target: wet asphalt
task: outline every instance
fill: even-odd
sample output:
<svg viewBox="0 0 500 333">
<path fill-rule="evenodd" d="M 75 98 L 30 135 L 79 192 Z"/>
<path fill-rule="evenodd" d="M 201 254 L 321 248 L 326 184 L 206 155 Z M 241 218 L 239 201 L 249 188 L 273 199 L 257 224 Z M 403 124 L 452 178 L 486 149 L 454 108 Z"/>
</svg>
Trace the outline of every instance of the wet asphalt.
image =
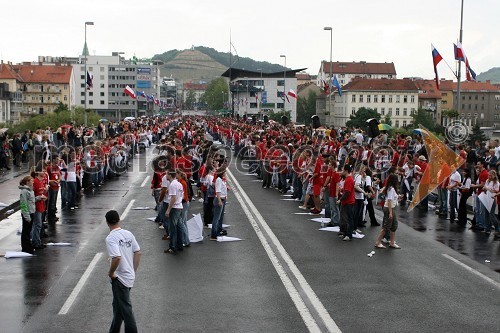
<svg viewBox="0 0 500 333">
<path fill-rule="evenodd" d="M 144 167 L 145 156 L 139 156 L 129 173 L 108 181 L 103 187 L 85 191 L 78 211 L 59 210 L 60 221 L 48 226 L 46 242 L 70 242 L 70 247 L 50 247 L 37 252 L 36 257 L 19 259 L 0 259 L 0 319 L 3 332 L 102 332 L 108 329 L 112 313 L 111 305 L 112 297 L 107 272 L 108 263 L 104 241 L 108 231 L 104 218 L 106 210 L 115 209 L 122 214 L 131 200 L 135 200 L 133 207 L 150 206 L 149 210 L 130 210 L 122 225 L 133 232 L 140 244 L 143 255 L 135 286 L 132 290 L 132 301 L 141 332 L 308 332 L 302 313 L 309 312 L 322 331 L 327 331 L 305 290 L 302 280 L 298 279 L 267 233 L 264 237 L 271 245 L 291 282 L 305 302 L 306 309 L 297 309 L 261 242 L 248 216 L 255 218 L 259 230 L 266 230 L 256 215 L 261 216 L 336 325 L 344 332 L 493 332 L 499 330 L 499 242 L 468 230 L 457 229 L 431 212 L 414 211 L 407 213 L 401 210 L 397 240 L 403 250 L 377 250 L 373 257 L 368 257 L 379 228 L 369 227 L 364 230 L 365 238 L 348 242 L 339 241 L 335 233 L 318 231 L 320 225 L 310 220 L 313 216 L 301 215 L 297 204 L 273 190 L 263 190 L 259 181 L 253 176 L 246 175 L 239 166 L 232 165 L 231 190 L 223 223 L 231 224 L 228 235 L 244 239 L 238 242 L 225 243 L 211 242 L 207 238 L 175 256 L 162 253 L 168 243 L 161 239 L 164 232 L 146 218 L 156 216 L 148 182 L 141 187 L 150 170 Z M 99 252 L 103 254 L 66 315 L 58 314 L 90 263 Z M 19 237 L 14 231 L 0 239 L 0 250 L 20 250 Z M 21 223 L 18 212 L 0 224 Z M 196 214 L 202 210 L 201 203 L 193 201 L 190 213 Z M 252 203 L 235 199 L 242 189 Z M 475 272 L 461 266 L 448 258 L 455 259 Z"/>
</svg>

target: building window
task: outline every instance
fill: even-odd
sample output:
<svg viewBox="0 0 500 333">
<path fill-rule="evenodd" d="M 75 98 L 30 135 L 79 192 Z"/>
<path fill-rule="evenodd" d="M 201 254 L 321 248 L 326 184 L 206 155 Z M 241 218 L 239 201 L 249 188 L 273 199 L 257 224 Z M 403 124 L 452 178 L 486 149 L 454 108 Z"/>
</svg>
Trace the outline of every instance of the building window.
<svg viewBox="0 0 500 333">
<path fill-rule="evenodd" d="M 105 76 L 104 75 L 100 75 L 100 79 L 102 82 L 105 78 Z"/>
<path fill-rule="evenodd" d="M 396 108 L 396 116 L 399 116 L 400 114 L 400 109 L 398 108 Z"/>
<path fill-rule="evenodd" d="M 93 71 L 93 67 L 88 67 L 88 71 L 91 72 Z"/>
<path fill-rule="evenodd" d="M 105 96 L 105 93 L 104 92 L 100 92 L 100 96 Z"/>
<path fill-rule="evenodd" d="M 356 112 L 356 108 L 354 107 L 352 107 L 352 109 L 351 113 L 354 115 Z"/>
<path fill-rule="evenodd" d="M 473 97 L 469 95 L 468 98 L 469 96 L 469 100 L 473 99 L 471 98 Z"/>
<path fill-rule="evenodd" d="M 388 100 L 389 103 L 392 103 L 393 101 L 393 96 L 391 95 L 389 95 Z"/>
<path fill-rule="evenodd" d="M 476 103 L 474 106 L 475 111 L 476 110 L 478 109 L 478 105 Z"/>
<path fill-rule="evenodd" d="M 411 108 L 411 115 L 415 115 L 415 108 Z"/>
<path fill-rule="evenodd" d="M 410 97 L 411 103 L 414 103 L 415 101 L 415 96 L 413 95 Z"/>
<path fill-rule="evenodd" d="M 381 115 L 385 115 L 385 108 L 381 108 Z"/>
<path fill-rule="evenodd" d="M 408 97 L 409 96 L 405 95 L 403 97 L 403 103 L 407 103 L 408 101 Z"/>
<path fill-rule="evenodd" d="M 84 80 L 85 78 L 85 76 L 83 75 L 81 75 L 81 80 Z"/>
<path fill-rule="evenodd" d="M 81 88 L 85 88 L 85 83 L 82 83 L 81 86 Z"/>
<path fill-rule="evenodd" d="M 470 104 L 468 104 L 468 109 L 471 110 L 472 109 L 472 105 Z"/>
<path fill-rule="evenodd" d="M 392 108 L 388 108 L 388 115 L 391 116 L 392 116 Z"/>
<path fill-rule="evenodd" d="M 396 95 L 396 103 L 400 103 L 400 95 Z"/>
<path fill-rule="evenodd" d="M 93 92 L 89 92 L 89 96 L 93 96 Z"/>
<path fill-rule="evenodd" d="M 396 120 L 395 123 L 395 127 L 399 128 L 400 127 L 399 124 L 399 120 Z"/>
<path fill-rule="evenodd" d="M 104 67 L 100 67 L 100 71 L 103 72 L 104 72 L 105 68 Z"/>
<path fill-rule="evenodd" d="M 257 108 L 257 103 L 250 103 L 250 108 Z"/>
<path fill-rule="evenodd" d="M 284 80 L 277 80 L 277 86 L 284 86 Z"/>
<path fill-rule="evenodd" d="M 102 99 L 100 102 L 101 105 L 104 105 L 105 103 L 104 99 L 103 101 Z"/>
<path fill-rule="evenodd" d="M 84 105 L 85 104 L 85 100 L 81 100 L 81 103 L 79 104 Z"/>
<path fill-rule="evenodd" d="M 284 103 L 277 103 L 277 108 L 279 109 L 283 109 L 284 107 Z"/>
<path fill-rule="evenodd" d="M 356 96 L 354 93 L 352 96 L 352 102 L 356 102 Z"/>
<path fill-rule="evenodd" d="M 484 104 L 481 105 L 481 110 L 484 110 Z"/>
<path fill-rule="evenodd" d="M 371 95 L 367 95 L 367 103 L 371 103 Z"/>
<path fill-rule="evenodd" d="M 85 96 L 85 92 L 81 92 L 81 96 Z"/>
<path fill-rule="evenodd" d="M 374 103 L 378 103 L 378 95 L 374 95 Z"/>
<path fill-rule="evenodd" d="M 363 95 L 360 95 L 359 98 L 359 102 L 361 103 L 365 102 L 364 101 Z"/>
<path fill-rule="evenodd" d="M 381 102 L 384 103 L 385 103 L 385 95 L 381 95 Z"/>
<path fill-rule="evenodd" d="M 475 95 L 475 100 L 478 100 L 478 95 Z"/>
<path fill-rule="evenodd" d="M 403 108 L 403 116 L 407 116 L 407 108 Z"/>
<path fill-rule="evenodd" d="M 93 105 L 93 100 L 90 100 L 88 101 L 89 105 Z"/>
<path fill-rule="evenodd" d="M 407 121 L 405 120 L 401 123 L 403 123 L 403 127 L 406 127 L 407 125 Z"/>
<path fill-rule="evenodd" d="M 465 109 L 465 104 L 462 104 L 462 109 Z"/>
<path fill-rule="evenodd" d="M 462 99 L 463 100 L 465 100 L 465 96 L 463 94 Z"/>
<path fill-rule="evenodd" d="M 65 94 L 63 100 L 66 101 L 68 100 L 66 99 L 68 99 L 66 95 Z"/>
</svg>

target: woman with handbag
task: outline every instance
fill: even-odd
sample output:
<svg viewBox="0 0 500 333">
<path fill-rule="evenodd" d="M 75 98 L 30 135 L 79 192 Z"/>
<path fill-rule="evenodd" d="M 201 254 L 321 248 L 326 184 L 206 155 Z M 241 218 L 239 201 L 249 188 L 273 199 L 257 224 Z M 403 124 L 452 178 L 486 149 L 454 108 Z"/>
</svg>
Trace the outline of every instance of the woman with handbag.
<svg viewBox="0 0 500 333">
<path fill-rule="evenodd" d="M 389 248 L 396 249 L 401 249 L 401 247 L 395 243 L 395 233 L 398 226 L 398 222 L 397 215 L 395 211 L 398 201 L 398 195 L 396 190 L 398 183 L 398 177 L 394 174 L 389 175 L 387 183 L 382 192 L 385 196 L 385 201 L 383 209 L 384 215 L 382 228 L 379 234 L 375 243 L 375 247 L 381 249 L 387 248 L 381 242 L 386 232 L 386 231 L 390 231 L 390 235 Z"/>
</svg>

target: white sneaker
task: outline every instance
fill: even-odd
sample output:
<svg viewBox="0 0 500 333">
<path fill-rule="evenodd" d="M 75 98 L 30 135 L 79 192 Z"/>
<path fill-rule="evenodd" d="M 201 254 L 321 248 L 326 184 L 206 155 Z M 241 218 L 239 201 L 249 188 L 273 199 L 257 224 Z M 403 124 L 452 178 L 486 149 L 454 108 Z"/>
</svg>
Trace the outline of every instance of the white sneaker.
<svg viewBox="0 0 500 333">
<path fill-rule="evenodd" d="M 388 240 L 385 238 L 383 238 L 381 242 L 387 244 L 391 243 L 388 241 L 390 240 Z"/>
</svg>

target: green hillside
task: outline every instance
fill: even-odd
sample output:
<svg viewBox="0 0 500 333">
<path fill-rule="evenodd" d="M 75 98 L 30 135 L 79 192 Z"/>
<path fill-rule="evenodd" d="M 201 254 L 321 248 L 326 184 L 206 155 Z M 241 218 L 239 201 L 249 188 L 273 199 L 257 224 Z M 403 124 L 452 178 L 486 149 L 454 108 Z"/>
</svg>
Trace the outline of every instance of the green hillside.
<svg viewBox="0 0 500 333">
<path fill-rule="evenodd" d="M 494 84 L 500 84 L 500 67 L 494 67 L 496 68 L 491 68 L 491 69 L 478 75 L 477 78 L 478 81 L 482 81 L 483 82 L 489 80 Z"/>
<path fill-rule="evenodd" d="M 219 52 L 212 48 L 200 46 L 191 49 L 179 51 L 175 49 L 159 54 L 154 55 L 152 59 L 156 60 L 160 60 L 164 62 L 160 70 L 162 76 L 171 76 L 183 82 L 210 81 L 220 76 L 229 66 L 229 52 Z M 268 72 L 276 72 L 283 71 L 283 66 L 263 61 L 256 61 L 247 57 L 239 57 L 233 54 L 231 60 L 233 68 L 243 68 L 249 70 Z"/>
</svg>

